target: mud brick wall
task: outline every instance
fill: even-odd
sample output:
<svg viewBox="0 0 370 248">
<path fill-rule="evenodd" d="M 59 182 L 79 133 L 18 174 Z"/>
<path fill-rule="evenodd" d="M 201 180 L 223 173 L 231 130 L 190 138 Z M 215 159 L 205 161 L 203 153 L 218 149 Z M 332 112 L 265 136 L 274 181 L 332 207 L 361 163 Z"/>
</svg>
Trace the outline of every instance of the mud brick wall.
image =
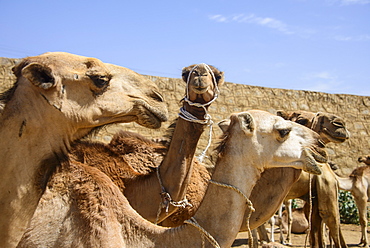
<svg viewBox="0 0 370 248">
<path fill-rule="evenodd" d="M 303 110 L 317 112 L 327 112 L 335 114 L 342 117 L 346 122 L 347 127 L 351 133 L 351 138 L 347 141 L 341 144 L 329 144 L 327 148 L 331 160 L 340 166 L 339 174 L 343 175 L 347 175 L 356 167 L 361 164 L 357 162 L 357 158 L 362 155 L 370 154 L 370 96 L 361 96 L 341 94 L 332 94 L 308 91 L 291 90 L 270 88 L 230 83 L 226 82 L 221 89 L 221 93 L 218 99 L 211 105 L 209 110 L 214 122 L 212 136 L 212 143 L 214 144 L 221 133 L 217 125 L 217 122 L 228 117 L 231 113 L 245 111 L 252 109 L 261 109 L 275 114 L 277 110 Z M 170 115 L 170 121 L 163 124 L 161 128 L 156 130 L 144 128 L 134 123 L 114 125 L 105 128 L 95 135 L 92 139 L 104 142 L 109 142 L 113 134 L 120 129 L 128 130 L 139 133 L 147 137 L 154 138 L 162 138 L 171 120 L 177 118 L 180 106 L 180 100 L 183 98 L 185 90 L 185 83 L 179 78 L 168 78 L 152 76 L 146 76 L 158 85 L 166 101 Z M 14 83 L 15 78 L 11 70 L 18 59 L 0 58 L 0 92 L 4 91 Z M 209 129 L 206 129 L 200 141 L 198 150 L 198 154 L 206 147 L 209 135 Z M 227 81 L 227 73 L 225 76 Z"/>
</svg>

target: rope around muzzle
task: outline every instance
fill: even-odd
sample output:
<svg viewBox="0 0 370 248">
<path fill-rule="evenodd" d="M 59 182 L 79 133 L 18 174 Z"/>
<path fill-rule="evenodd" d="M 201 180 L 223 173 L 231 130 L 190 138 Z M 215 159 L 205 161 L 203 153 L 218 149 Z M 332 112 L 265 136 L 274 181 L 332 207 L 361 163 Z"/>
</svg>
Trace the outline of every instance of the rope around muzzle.
<svg viewBox="0 0 370 248">
<path fill-rule="evenodd" d="M 203 108 L 204 112 L 204 120 L 199 119 L 190 113 L 182 106 L 180 109 L 179 117 L 187 121 L 200 124 L 207 125 L 209 126 L 208 142 L 206 147 L 201 154 L 197 157 L 200 162 L 203 162 L 203 160 L 206 156 L 206 153 L 210 146 L 212 138 L 213 122 L 210 116 L 206 107 L 208 106 L 218 98 L 219 90 L 215 76 L 213 72 L 209 66 L 205 63 L 201 63 L 194 66 L 189 73 L 187 80 L 186 91 L 186 95 L 183 100 L 190 106 L 194 107 Z M 203 104 L 197 103 L 192 102 L 189 98 L 189 87 L 190 77 L 192 73 L 199 65 L 203 65 L 206 69 L 212 76 L 212 81 L 214 85 L 215 93 L 212 99 L 208 102 Z M 158 166 L 156 170 L 157 175 L 161 189 L 161 196 L 162 200 L 159 206 L 155 223 L 156 225 L 159 221 L 159 217 L 163 208 L 165 208 L 167 214 L 169 209 L 169 205 L 176 207 L 184 208 L 187 206 L 193 207 L 188 201 L 185 196 L 183 200 L 177 201 L 172 200 L 171 196 L 166 190 L 163 185 L 160 175 L 159 170 L 160 166 Z"/>
<path fill-rule="evenodd" d="M 246 218 L 247 231 L 249 235 L 249 246 L 252 247 L 253 242 L 253 238 L 249 223 L 250 218 L 251 214 L 255 211 L 253 204 L 249 199 L 241 190 L 234 186 L 229 184 L 217 182 L 209 179 L 209 183 L 222 187 L 233 190 L 242 196 L 246 201 L 247 206 L 250 210 L 247 217 Z M 202 239 L 204 238 L 205 237 L 210 242 L 213 247 L 217 248 L 221 247 L 220 246 L 217 241 L 213 238 L 211 234 L 209 233 L 203 228 L 198 224 L 194 217 L 192 217 L 188 220 L 184 221 L 184 223 L 189 224 L 197 228 L 202 235 Z M 204 243 L 203 240 L 202 241 L 202 247 L 204 247 Z"/>
<path fill-rule="evenodd" d="M 187 111 L 182 106 L 180 109 L 179 117 L 187 121 L 196 123 L 200 124 L 204 124 L 208 125 L 210 129 L 209 128 L 208 142 L 206 147 L 201 154 L 197 157 L 200 162 L 204 162 L 203 161 L 206 156 L 206 153 L 209 148 L 211 144 L 212 137 L 213 121 L 212 122 L 211 117 L 208 113 L 208 110 L 205 108 L 208 106 L 212 103 L 218 98 L 218 94 L 220 93 L 214 73 L 208 65 L 204 63 L 202 63 L 194 66 L 189 73 L 187 80 L 186 91 L 186 95 L 183 100 L 191 106 L 201 108 L 205 111 L 204 120 L 201 120 L 196 117 Z M 189 89 L 190 77 L 192 73 L 199 65 L 203 65 L 206 69 L 212 76 L 212 81 L 214 86 L 215 92 L 213 99 L 208 102 L 203 104 L 199 103 L 195 103 L 190 100 L 189 97 Z"/>
</svg>

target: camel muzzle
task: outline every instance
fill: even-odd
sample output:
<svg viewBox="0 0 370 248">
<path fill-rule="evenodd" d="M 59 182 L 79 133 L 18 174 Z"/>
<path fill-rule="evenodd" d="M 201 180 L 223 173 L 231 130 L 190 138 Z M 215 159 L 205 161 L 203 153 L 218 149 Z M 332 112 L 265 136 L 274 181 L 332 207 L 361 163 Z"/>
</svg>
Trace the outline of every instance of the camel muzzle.
<svg viewBox="0 0 370 248">
<path fill-rule="evenodd" d="M 317 175 L 321 175 L 322 173 L 319 163 L 324 163 L 327 161 L 326 157 L 323 156 L 317 152 L 310 148 L 305 148 L 303 151 L 306 156 L 305 167 L 303 170 L 311 174 Z"/>
</svg>

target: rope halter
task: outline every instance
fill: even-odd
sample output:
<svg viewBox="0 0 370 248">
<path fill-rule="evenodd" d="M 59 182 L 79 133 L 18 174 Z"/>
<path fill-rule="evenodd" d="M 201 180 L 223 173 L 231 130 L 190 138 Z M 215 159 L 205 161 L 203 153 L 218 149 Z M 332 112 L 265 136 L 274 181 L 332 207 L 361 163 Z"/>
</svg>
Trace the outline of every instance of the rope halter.
<svg viewBox="0 0 370 248">
<path fill-rule="evenodd" d="M 211 179 L 209 182 L 211 184 L 233 190 L 243 197 L 246 201 L 246 204 L 250 211 L 249 212 L 247 217 L 246 215 L 246 220 L 247 230 L 250 238 L 249 239 L 249 246 L 252 247 L 253 241 L 253 239 L 250 227 L 249 222 L 251 215 L 255 210 L 251 201 L 250 200 L 241 190 L 234 186 L 229 184 L 217 182 Z M 194 217 L 192 217 L 189 219 L 184 221 L 184 223 L 189 224 L 195 227 L 201 233 L 202 239 L 202 247 L 204 247 L 204 236 L 214 248 L 219 248 L 221 247 L 213 236 L 198 224 Z"/>
<path fill-rule="evenodd" d="M 196 65 L 191 69 L 187 78 L 186 95 L 183 100 L 191 107 L 203 108 L 204 112 L 204 120 L 199 119 L 195 116 L 190 113 L 182 106 L 180 109 L 179 117 L 187 121 L 200 124 L 207 125 L 210 127 L 209 134 L 208 143 L 206 147 L 203 151 L 198 157 L 199 162 L 203 162 L 204 157 L 206 156 L 206 152 L 211 145 L 212 135 L 212 128 L 213 122 L 210 116 L 206 107 L 208 106 L 218 98 L 219 90 L 215 76 L 213 72 L 209 66 L 205 63 L 201 63 Z M 203 65 L 206 69 L 212 76 L 212 80 L 214 87 L 215 93 L 212 99 L 208 102 L 203 104 L 199 103 L 192 102 L 189 98 L 189 87 L 190 77 L 192 73 L 199 65 Z M 171 196 L 166 190 L 163 185 L 160 175 L 159 170 L 160 166 L 158 166 L 156 170 L 159 182 L 161 189 L 161 193 L 162 201 L 158 210 L 155 224 L 158 224 L 160 214 L 162 209 L 165 208 L 167 214 L 170 205 L 177 207 L 185 208 L 187 206 L 193 207 L 188 201 L 185 196 L 183 200 L 177 201 L 172 200 Z"/>
<path fill-rule="evenodd" d="M 196 117 L 190 113 L 183 107 L 180 108 L 180 110 L 179 117 L 187 121 L 196 123 L 201 124 L 206 124 L 210 127 L 209 134 L 208 142 L 206 147 L 203 151 L 198 157 L 198 161 L 202 162 L 206 156 L 206 152 L 209 148 L 211 144 L 212 136 L 213 121 L 212 121 L 211 117 L 208 113 L 208 111 L 206 107 L 210 105 L 212 103 L 218 98 L 219 90 L 215 76 L 213 72 L 210 67 L 206 64 L 205 63 L 201 63 L 196 65 L 191 69 L 187 78 L 186 93 L 186 95 L 183 100 L 190 106 L 201 108 L 203 108 L 204 112 L 205 112 L 204 119 L 205 120 L 201 120 Z M 201 103 L 196 103 L 192 102 L 189 98 L 189 88 L 190 78 L 193 71 L 200 65 L 204 66 L 209 73 L 211 74 L 214 87 L 215 93 L 212 99 L 208 102 L 203 104 Z"/>
</svg>

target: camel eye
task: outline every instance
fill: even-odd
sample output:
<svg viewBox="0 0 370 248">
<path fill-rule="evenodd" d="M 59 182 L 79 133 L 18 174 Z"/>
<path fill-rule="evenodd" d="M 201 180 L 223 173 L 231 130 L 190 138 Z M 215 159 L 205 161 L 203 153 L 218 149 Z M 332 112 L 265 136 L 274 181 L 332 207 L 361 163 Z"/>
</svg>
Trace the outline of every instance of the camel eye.
<svg viewBox="0 0 370 248">
<path fill-rule="evenodd" d="M 282 142 L 283 141 L 288 137 L 291 130 L 292 129 L 286 128 L 282 129 L 278 129 L 278 133 L 279 135 L 278 140 Z"/>
<path fill-rule="evenodd" d="M 89 75 L 89 78 L 94 82 L 95 86 L 99 87 L 97 88 L 102 88 L 108 85 L 110 81 L 111 77 L 106 75 Z"/>
<path fill-rule="evenodd" d="M 306 119 L 300 118 L 302 119 L 297 119 L 296 123 L 306 126 L 308 122 L 308 120 Z"/>
<path fill-rule="evenodd" d="M 332 122 L 332 126 L 333 125 L 337 127 L 344 127 L 343 123 L 341 122 L 336 121 Z"/>
<path fill-rule="evenodd" d="M 162 95 L 158 92 L 152 92 L 150 95 L 153 99 L 159 102 L 164 102 L 164 99 Z"/>
</svg>

